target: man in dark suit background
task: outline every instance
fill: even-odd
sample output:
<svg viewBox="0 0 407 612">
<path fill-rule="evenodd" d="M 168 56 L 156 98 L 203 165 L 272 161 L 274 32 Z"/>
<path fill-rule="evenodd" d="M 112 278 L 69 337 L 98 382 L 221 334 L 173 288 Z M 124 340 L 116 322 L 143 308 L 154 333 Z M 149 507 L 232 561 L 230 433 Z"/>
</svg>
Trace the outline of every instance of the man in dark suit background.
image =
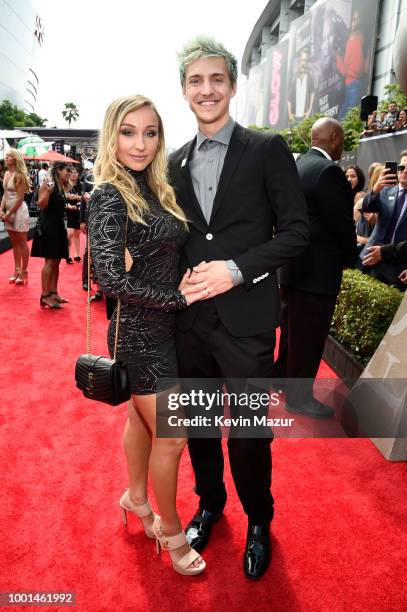
<svg viewBox="0 0 407 612">
<path fill-rule="evenodd" d="M 303 197 L 293 157 L 282 138 L 250 131 L 235 123 L 229 113 L 230 102 L 236 91 L 237 59 L 217 42 L 202 36 L 185 46 L 180 55 L 180 72 L 183 94 L 197 119 L 198 131 L 196 136 L 172 155 L 170 161 L 170 176 L 179 203 L 183 208 L 189 221 L 189 235 L 183 251 L 183 270 L 191 268 L 189 292 L 206 290 L 209 299 L 195 304 L 177 316 L 177 341 L 180 375 L 185 378 L 271 378 L 276 327 L 280 318 L 280 303 L 275 271 L 305 248 L 308 238 L 308 221 Z M 257 579 L 267 570 L 270 556 L 269 525 L 273 515 L 273 499 L 271 495 L 271 437 L 254 439 L 230 436 L 228 442 L 230 464 L 235 486 L 249 522 L 243 566 L 247 577 Z M 189 450 L 195 474 L 199 508 L 186 530 L 188 540 L 194 549 L 201 551 L 208 541 L 213 525 L 222 514 L 226 499 L 223 471 L 224 460 L 220 438 L 190 438 Z"/>
<path fill-rule="evenodd" d="M 333 415 L 334 410 L 313 398 L 313 382 L 318 370 L 340 287 L 343 267 L 354 267 L 357 256 L 356 236 L 353 218 L 353 198 L 350 186 L 342 170 L 333 162 L 342 156 L 344 139 L 343 130 L 339 122 L 330 118 L 321 118 L 314 123 L 311 134 L 312 148 L 298 160 L 298 170 L 309 213 L 311 232 L 310 244 L 301 256 L 292 260 L 279 271 L 280 289 L 283 306 L 283 319 L 278 356 L 273 373 L 274 378 L 294 378 L 307 379 L 296 385 L 286 385 L 286 410 L 324 419 Z"/>
<path fill-rule="evenodd" d="M 367 193 L 363 201 L 362 212 L 378 212 L 378 218 L 374 229 L 365 247 L 361 252 L 360 257 L 364 266 L 370 266 L 370 275 L 385 283 L 395 286 L 405 291 L 405 287 L 399 277 L 404 267 L 403 263 L 399 260 L 386 258 L 386 250 L 384 257 L 377 258 L 378 250 L 375 257 L 366 258 L 371 251 L 371 247 L 394 244 L 407 240 L 407 151 L 401 151 L 400 160 L 397 171 L 397 176 L 393 175 L 388 169 L 384 168 L 379 177 L 373 189 Z"/>
</svg>

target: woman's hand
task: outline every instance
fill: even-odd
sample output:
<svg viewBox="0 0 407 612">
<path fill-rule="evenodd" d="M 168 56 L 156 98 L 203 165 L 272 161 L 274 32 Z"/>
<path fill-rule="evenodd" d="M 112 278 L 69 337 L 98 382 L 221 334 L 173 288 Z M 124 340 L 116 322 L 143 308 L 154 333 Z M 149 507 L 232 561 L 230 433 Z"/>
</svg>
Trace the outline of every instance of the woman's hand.
<svg viewBox="0 0 407 612">
<path fill-rule="evenodd" d="M 45 179 L 41 185 L 41 190 L 47 194 L 48 195 L 49 195 L 53 192 L 54 188 L 54 182 L 48 178 L 49 179 Z"/>
<path fill-rule="evenodd" d="M 191 269 L 190 271 L 189 267 L 183 276 L 180 283 L 178 287 L 178 290 L 181 292 L 185 289 L 188 283 L 188 279 L 190 278 L 191 274 Z"/>
</svg>

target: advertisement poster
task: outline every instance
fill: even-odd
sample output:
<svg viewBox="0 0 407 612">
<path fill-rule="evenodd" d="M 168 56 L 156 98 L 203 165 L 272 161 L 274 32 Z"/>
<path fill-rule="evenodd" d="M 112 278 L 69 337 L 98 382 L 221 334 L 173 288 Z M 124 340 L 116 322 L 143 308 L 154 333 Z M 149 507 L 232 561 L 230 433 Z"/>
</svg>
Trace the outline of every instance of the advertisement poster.
<svg viewBox="0 0 407 612">
<path fill-rule="evenodd" d="M 248 82 L 247 97 L 247 116 L 246 118 L 248 126 L 255 125 L 262 128 L 263 124 L 264 91 L 265 93 L 264 83 L 266 71 L 266 63 L 264 62 L 255 66 L 250 70 Z"/>
<path fill-rule="evenodd" d="M 268 49 L 266 59 L 266 71 L 264 85 L 265 89 L 264 100 L 264 106 L 263 125 L 268 125 L 274 129 L 284 129 L 287 125 L 287 107 L 285 94 L 286 90 L 288 47 L 289 42 L 288 39 Z"/>
<path fill-rule="evenodd" d="M 286 92 L 288 122 L 295 125 L 305 118 L 317 112 L 342 120 L 348 109 L 359 104 L 361 97 L 369 93 L 373 59 L 377 10 L 378 4 L 377 0 L 369 1 L 369 10 L 366 10 L 366 3 L 361 0 L 327 0 L 316 4 L 304 16 L 293 21 L 290 28 L 289 67 Z"/>
</svg>

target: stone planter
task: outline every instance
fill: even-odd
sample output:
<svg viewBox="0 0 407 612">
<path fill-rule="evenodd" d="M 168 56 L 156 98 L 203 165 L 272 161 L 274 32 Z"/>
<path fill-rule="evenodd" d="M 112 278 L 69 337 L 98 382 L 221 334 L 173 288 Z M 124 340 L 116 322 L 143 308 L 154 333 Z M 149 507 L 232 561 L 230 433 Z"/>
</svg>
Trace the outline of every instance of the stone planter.
<svg viewBox="0 0 407 612">
<path fill-rule="evenodd" d="M 323 358 L 341 379 L 350 379 L 349 382 L 358 378 L 364 370 L 364 366 L 336 340 L 330 335 L 329 335 L 326 342 L 323 355 Z"/>
</svg>

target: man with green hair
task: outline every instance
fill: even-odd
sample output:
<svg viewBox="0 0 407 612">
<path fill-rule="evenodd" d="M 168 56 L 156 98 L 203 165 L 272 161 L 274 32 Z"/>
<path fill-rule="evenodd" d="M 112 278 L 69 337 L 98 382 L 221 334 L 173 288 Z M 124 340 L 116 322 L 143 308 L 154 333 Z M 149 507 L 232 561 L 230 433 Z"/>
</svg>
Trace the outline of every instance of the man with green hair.
<svg viewBox="0 0 407 612">
<path fill-rule="evenodd" d="M 189 221 L 189 234 L 183 250 L 183 269 L 192 269 L 187 292 L 206 291 L 207 299 L 196 303 L 177 316 L 177 344 L 180 372 L 183 378 L 214 378 L 222 380 L 241 379 L 244 388 L 246 378 L 271 378 L 272 372 L 276 329 L 280 320 L 280 306 L 276 270 L 303 251 L 308 241 L 308 221 L 304 199 L 293 157 L 282 138 L 248 130 L 237 124 L 230 116 L 229 105 L 236 91 L 237 59 L 219 43 L 207 37 L 199 37 L 186 45 L 179 55 L 179 68 L 183 94 L 197 120 L 198 132 L 192 140 L 174 153 L 170 159 L 170 174 L 177 198 Z M 273 516 L 273 499 L 271 493 L 271 430 L 266 437 L 244 437 L 244 432 L 234 430 L 229 437 L 228 445 L 231 470 L 238 495 L 249 520 L 244 558 L 244 571 L 249 578 L 259 579 L 267 568 L 270 560 L 269 526 Z M 210 438 L 190 437 L 188 444 L 196 481 L 195 490 L 199 497 L 199 509 L 186 529 L 188 541 L 199 553 L 208 542 L 213 524 L 221 517 L 226 501 L 226 492 L 223 477 L 224 463 L 221 440 L 219 435 Z M 230 405 L 233 417 L 241 407 Z"/>
</svg>

